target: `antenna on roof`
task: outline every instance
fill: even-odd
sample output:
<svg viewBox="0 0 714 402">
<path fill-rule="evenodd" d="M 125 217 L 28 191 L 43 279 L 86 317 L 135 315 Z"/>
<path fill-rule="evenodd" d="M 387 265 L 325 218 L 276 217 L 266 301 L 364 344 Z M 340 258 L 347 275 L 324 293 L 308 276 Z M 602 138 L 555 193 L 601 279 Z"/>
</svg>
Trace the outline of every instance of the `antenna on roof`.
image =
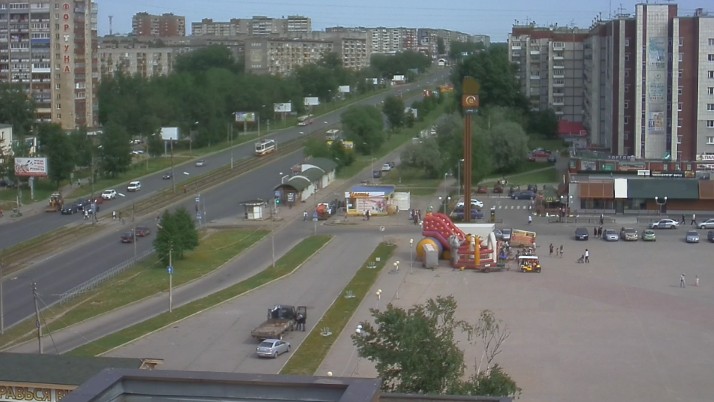
<svg viewBox="0 0 714 402">
<path fill-rule="evenodd" d="M 112 24 L 113 16 L 111 15 L 108 16 L 109 20 L 109 34 L 111 37 L 112 33 Z"/>
</svg>

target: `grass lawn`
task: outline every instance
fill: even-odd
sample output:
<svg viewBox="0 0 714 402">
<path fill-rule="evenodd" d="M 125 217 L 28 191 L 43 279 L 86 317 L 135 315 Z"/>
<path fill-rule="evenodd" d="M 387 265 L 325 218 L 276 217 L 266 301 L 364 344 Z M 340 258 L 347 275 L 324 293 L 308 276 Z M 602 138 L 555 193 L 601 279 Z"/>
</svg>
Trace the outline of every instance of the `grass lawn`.
<svg viewBox="0 0 714 402">
<path fill-rule="evenodd" d="M 53 332 L 82 321 L 124 306 L 128 304 L 168 290 L 168 278 L 165 267 L 157 259 L 152 257 L 131 268 L 97 289 L 73 300 L 69 303 L 56 305 L 43 311 L 43 317 L 47 331 Z M 185 258 L 174 262 L 175 268 L 173 281 L 175 287 L 194 280 L 211 272 L 266 236 L 270 232 L 263 230 L 253 230 L 238 229 L 210 231 L 201 238 L 199 247 L 185 254 Z M 5 346 L 28 339 L 33 336 L 35 329 L 34 320 L 27 320 L 5 331 L 5 335 L 0 335 L 0 345 Z"/>
</svg>

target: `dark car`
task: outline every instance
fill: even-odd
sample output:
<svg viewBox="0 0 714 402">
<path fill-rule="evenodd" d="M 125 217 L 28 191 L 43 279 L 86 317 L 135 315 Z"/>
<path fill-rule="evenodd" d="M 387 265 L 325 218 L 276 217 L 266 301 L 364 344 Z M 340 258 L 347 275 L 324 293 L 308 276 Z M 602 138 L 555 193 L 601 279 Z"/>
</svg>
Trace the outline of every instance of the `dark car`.
<svg viewBox="0 0 714 402">
<path fill-rule="evenodd" d="M 150 228 L 145 226 L 137 226 L 135 229 L 136 236 L 139 237 L 144 237 L 148 236 L 151 232 Z"/>
<path fill-rule="evenodd" d="M 536 196 L 535 192 L 529 190 L 525 190 L 525 191 L 514 192 L 511 196 L 512 199 L 517 200 L 534 200 Z"/>
<path fill-rule="evenodd" d="M 164 174 L 162 177 L 163 180 L 168 180 L 172 179 L 172 173 L 169 172 L 169 173 Z"/>
<path fill-rule="evenodd" d="M 450 217 L 455 220 L 460 221 L 464 219 L 464 206 L 458 206 L 451 212 Z M 471 220 L 479 219 L 483 219 L 483 213 L 479 210 L 475 208 L 471 208 Z"/>
<path fill-rule="evenodd" d="M 129 232 L 125 232 L 121 235 L 120 239 L 122 243 L 133 243 L 134 239 L 134 233 L 130 231 Z"/>
<path fill-rule="evenodd" d="M 68 204 L 70 205 L 66 205 L 60 210 L 61 214 L 66 215 L 71 215 L 76 213 L 80 211 L 77 204 Z"/>
<path fill-rule="evenodd" d="M 575 239 L 578 240 L 588 240 L 589 238 L 589 233 L 587 229 L 582 227 L 580 227 L 575 229 Z"/>
<path fill-rule="evenodd" d="M 372 177 L 375 178 L 381 178 L 382 176 L 382 171 L 380 170 L 373 170 Z"/>
<path fill-rule="evenodd" d="M 709 230 L 707 234 L 707 238 L 710 242 L 714 242 L 714 232 L 713 230 Z"/>
</svg>

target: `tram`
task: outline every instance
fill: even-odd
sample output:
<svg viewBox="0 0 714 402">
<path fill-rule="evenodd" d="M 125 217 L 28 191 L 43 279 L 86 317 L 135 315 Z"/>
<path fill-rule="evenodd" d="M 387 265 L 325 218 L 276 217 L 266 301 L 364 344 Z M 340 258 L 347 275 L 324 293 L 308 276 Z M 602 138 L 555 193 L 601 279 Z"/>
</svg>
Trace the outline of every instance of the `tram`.
<svg viewBox="0 0 714 402">
<path fill-rule="evenodd" d="M 262 156 L 277 151 L 277 142 L 273 139 L 265 139 L 255 143 L 255 154 L 258 156 Z"/>
</svg>

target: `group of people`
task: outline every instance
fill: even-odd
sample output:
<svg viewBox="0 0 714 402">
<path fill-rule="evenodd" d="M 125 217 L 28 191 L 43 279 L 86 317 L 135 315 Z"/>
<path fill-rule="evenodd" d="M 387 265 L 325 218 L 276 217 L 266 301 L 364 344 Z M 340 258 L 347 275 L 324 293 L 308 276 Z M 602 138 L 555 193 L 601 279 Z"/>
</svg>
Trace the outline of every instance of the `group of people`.
<svg viewBox="0 0 714 402">
<path fill-rule="evenodd" d="M 577 261 L 579 263 L 589 263 L 590 261 L 590 254 L 588 249 L 586 248 L 584 252 L 581 256 Z"/>
<path fill-rule="evenodd" d="M 681 288 L 685 288 L 686 286 L 686 276 L 683 272 L 680 276 L 680 286 Z M 699 286 L 700 282 L 698 275 L 695 278 L 694 286 L 697 287 Z"/>
<path fill-rule="evenodd" d="M 603 230 L 603 226 L 601 225 L 593 228 L 593 233 L 594 237 L 599 238 L 603 237 L 602 236 Z"/>
<path fill-rule="evenodd" d="M 562 244 L 558 247 L 555 246 L 551 243 L 549 246 L 549 255 L 552 256 L 553 256 L 555 252 L 555 256 L 560 257 L 564 256 L 563 255 L 564 248 Z"/>
<path fill-rule="evenodd" d="M 696 214 L 693 213 L 692 216 L 690 223 L 692 226 L 696 226 L 697 224 L 696 218 Z M 686 217 L 683 213 L 681 219 L 681 224 L 684 225 L 686 224 Z"/>
<path fill-rule="evenodd" d="M 410 220 L 416 225 L 420 224 L 422 220 L 422 215 L 421 210 L 416 209 L 412 208 L 411 210 L 410 208 Z"/>
</svg>

